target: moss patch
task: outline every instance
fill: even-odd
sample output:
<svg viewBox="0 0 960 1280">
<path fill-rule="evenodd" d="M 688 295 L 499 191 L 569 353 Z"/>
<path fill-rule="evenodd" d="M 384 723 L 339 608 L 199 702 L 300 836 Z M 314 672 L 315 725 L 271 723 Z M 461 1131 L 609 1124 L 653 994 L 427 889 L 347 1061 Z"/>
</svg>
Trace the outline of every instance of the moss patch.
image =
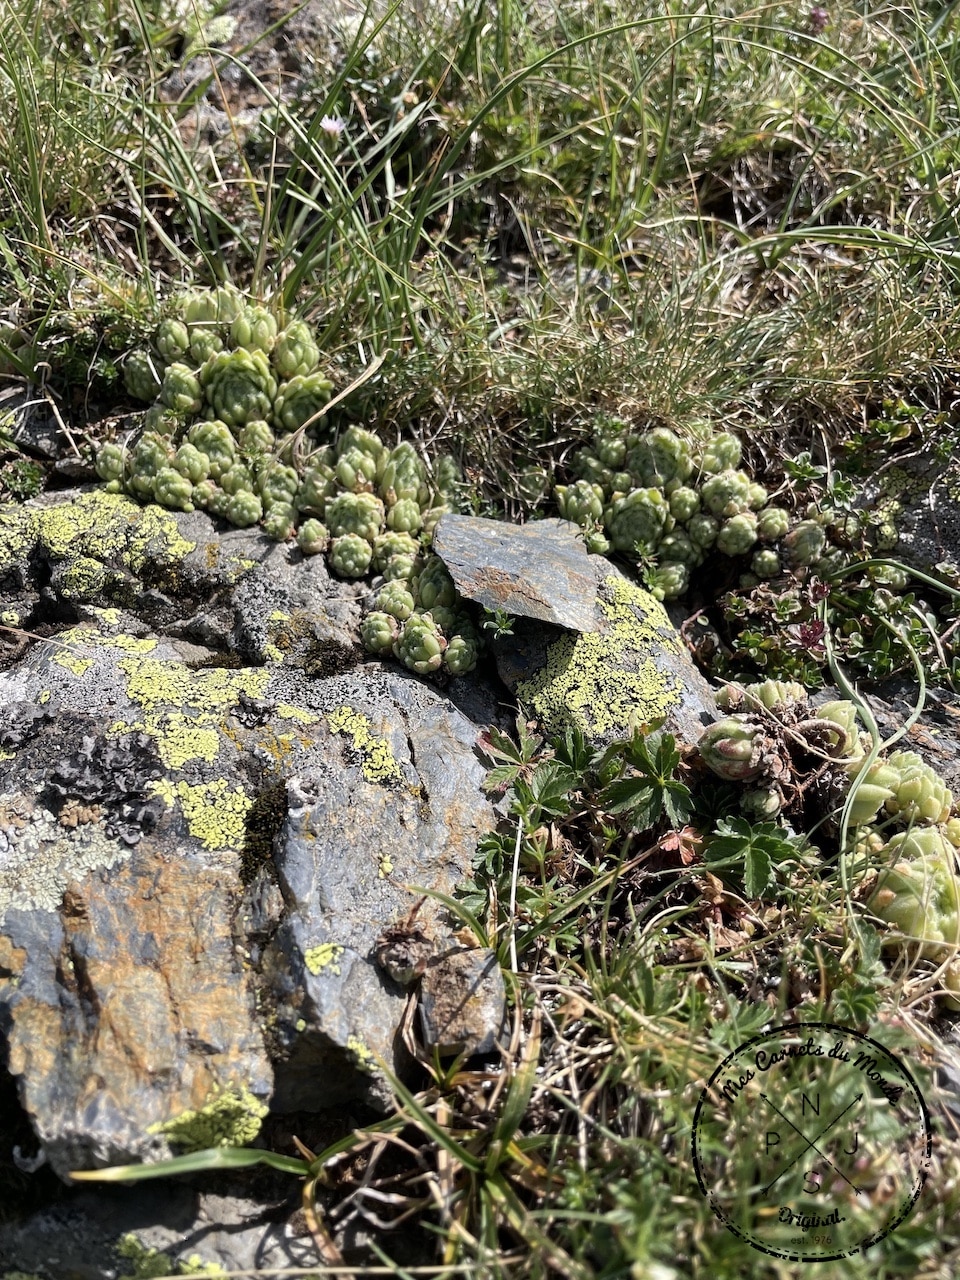
<svg viewBox="0 0 960 1280">
<path fill-rule="evenodd" d="M 280 778 L 266 786 L 257 794 L 245 816 L 245 837 L 241 853 L 241 879 L 244 884 L 250 884 L 260 868 L 272 858 L 275 837 L 282 827 L 287 811 L 287 797 L 285 782 Z"/>
</svg>

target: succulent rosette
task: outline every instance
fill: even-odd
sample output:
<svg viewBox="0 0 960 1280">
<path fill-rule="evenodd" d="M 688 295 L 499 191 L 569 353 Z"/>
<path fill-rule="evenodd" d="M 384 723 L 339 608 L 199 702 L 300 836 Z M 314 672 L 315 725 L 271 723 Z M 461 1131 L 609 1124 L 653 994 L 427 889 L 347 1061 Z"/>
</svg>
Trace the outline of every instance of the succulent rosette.
<svg viewBox="0 0 960 1280">
<path fill-rule="evenodd" d="M 200 380 L 206 401 L 215 418 L 234 428 L 241 428 L 252 420 L 264 420 L 270 416 L 278 389 L 267 356 L 261 351 L 239 350 L 217 352 L 201 367 Z"/>
<path fill-rule="evenodd" d="M 223 421 L 202 421 L 194 424 L 187 432 L 187 441 L 208 457 L 209 463 L 209 476 L 217 482 L 237 461 L 237 452 L 235 439 L 228 426 Z"/>
<path fill-rule="evenodd" d="M 370 541 L 358 534 L 347 533 L 339 536 L 334 536 L 331 542 L 328 557 L 330 567 L 341 577 L 350 579 L 363 577 L 370 568 L 372 556 L 372 547 Z"/>
<path fill-rule="evenodd" d="M 272 352 L 278 338 L 278 325 L 275 317 L 266 307 L 256 304 L 248 304 L 242 308 L 230 326 L 230 338 L 233 346 L 251 351 L 258 350 L 268 355 Z"/>
<path fill-rule="evenodd" d="M 384 517 L 383 503 L 372 493 L 348 494 L 338 494 L 327 501 L 324 518 L 334 538 L 350 534 L 359 536 L 369 543 L 372 557 L 372 545 L 383 527 Z"/>
<path fill-rule="evenodd" d="M 305 375 L 296 375 L 281 384 L 277 391 L 273 411 L 273 421 L 278 430 L 289 432 L 295 431 L 314 418 L 329 400 L 333 389 L 333 383 L 321 373 L 316 372 Z"/>
<path fill-rule="evenodd" d="M 271 354 L 272 363 L 281 379 L 286 380 L 309 375 L 315 371 L 319 362 L 320 353 L 311 328 L 305 321 L 291 320 L 277 336 Z"/>
<path fill-rule="evenodd" d="M 688 443 L 668 428 L 655 428 L 638 435 L 626 449 L 624 468 L 634 479 L 638 487 L 679 487 L 693 472 L 693 460 Z"/>
<path fill-rule="evenodd" d="M 312 517 L 303 521 L 297 532 L 297 542 L 303 554 L 311 556 L 324 552 L 329 542 L 329 530 L 318 520 Z"/>
<path fill-rule="evenodd" d="M 133 398 L 146 402 L 153 402 L 160 393 L 165 365 L 145 351 L 134 351 L 124 359 L 122 368 L 125 389 Z"/>
<path fill-rule="evenodd" d="M 187 325 L 175 317 L 171 317 L 161 322 L 157 328 L 154 339 L 157 349 L 166 364 L 183 360 L 190 348 L 190 333 Z"/>
<path fill-rule="evenodd" d="M 390 654 L 400 635 L 400 624 L 395 616 L 383 611 L 372 611 L 363 618 L 361 625 L 361 639 L 365 649 L 369 652 L 382 656 Z"/>
<path fill-rule="evenodd" d="M 624 552 L 634 552 L 637 546 L 654 549 L 665 531 L 669 510 L 664 496 L 657 488 L 641 488 L 614 500 L 606 512 L 606 525 L 613 549 Z"/>
<path fill-rule="evenodd" d="M 604 495 L 600 486 L 591 484 L 584 480 L 579 480 L 568 486 L 560 485 L 555 487 L 554 496 L 562 517 L 585 528 L 594 524 L 601 519 L 603 513 Z"/>
<path fill-rule="evenodd" d="M 760 771 L 759 756 L 762 731 L 759 725 L 747 715 L 731 715 L 707 727 L 698 744 L 698 750 L 705 763 L 719 777 L 730 782 L 745 782 L 757 777 Z"/>
<path fill-rule="evenodd" d="M 404 623 L 399 637 L 393 647 L 394 655 L 409 669 L 420 675 L 426 675 L 437 670 L 441 666 L 447 643 L 431 614 L 416 614 Z"/>
</svg>

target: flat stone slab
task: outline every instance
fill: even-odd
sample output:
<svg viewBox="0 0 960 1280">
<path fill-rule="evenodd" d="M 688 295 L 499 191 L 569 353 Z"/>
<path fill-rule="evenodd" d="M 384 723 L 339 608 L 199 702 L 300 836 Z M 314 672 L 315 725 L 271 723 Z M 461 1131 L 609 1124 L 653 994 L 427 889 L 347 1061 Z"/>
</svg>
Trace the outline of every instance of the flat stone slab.
<svg viewBox="0 0 960 1280">
<path fill-rule="evenodd" d="M 440 520 L 434 534 L 433 550 L 442 558 L 460 594 L 492 611 L 501 610 L 518 617 L 528 617 L 577 632 L 593 632 L 599 627 L 596 611 L 597 580 L 578 525 L 554 518 L 516 527 L 498 521 L 446 513 Z"/>
</svg>

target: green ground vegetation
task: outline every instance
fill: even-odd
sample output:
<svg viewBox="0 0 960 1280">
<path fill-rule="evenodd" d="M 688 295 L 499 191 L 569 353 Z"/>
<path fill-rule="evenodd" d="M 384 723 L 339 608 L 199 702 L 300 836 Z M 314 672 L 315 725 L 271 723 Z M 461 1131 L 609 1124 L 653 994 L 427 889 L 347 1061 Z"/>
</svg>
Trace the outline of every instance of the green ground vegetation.
<svg viewBox="0 0 960 1280">
<path fill-rule="evenodd" d="M 276 313 L 308 321 L 332 385 L 329 429 L 358 424 L 462 464 L 466 508 L 512 520 L 556 513 L 550 495 L 603 416 L 701 441 L 721 429 L 741 439 L 743 467 L 794 520 L 824 509 L 854 558 L 820 581 L 803 568 L 751 582 L 724 568 L 704 595 L 698 653 L 712 675 L 772 676 L 814 688 L 852 662 L 866 680 L 907 672 L 919 685 L 954 679 L 952 596 L 850 531 L 858 483 L 893 457 L 954 448 L 960 316 L 960 24 L 956 4 L 621 4 L 616 0 L 398 5 L 324 31 L 295 95 L 267 75 L 252 89 L 265 108 L 251 117 L 229 87 L 236 62 L 206 45 L 229 32 L 213 9 L 166 0 L 3 0 L 0 6 L 0 343 L 1 372 L 64 427 L 66 470 L 35 452 L 0 418 L 0 498 L 19 500 L 93 470 L 96 451 L 137 429 L 123 365 L 148 342 L 183 290 L 229 284 Z M 339 1261 L 331 1233 L 359 1216 L 383 1258 L 417 1245 L 451 1276 L 711 1277 L 808 1275 L 808 1267 L 760 1255 L 718 1224 L 699 1189 L 689 1150 L 697 1094 L 724 1054 L 768 1023 L 818 1019 L 851 1025 L 908 1056 L 926 1088 L 948 1029 L 935 973 L 955 939 L 941 929 L 932 952 L 887 952 L 845 823 L 808 842 L 763 816 L 738 813 L 727 782 L 702 775 L 665 739 L 598 756 L 576 737 L 548 743 L 521 725 L 516 738 L 490 737 L 491 784 L 502 788 L 509 819 L 479 850 L 475 882 L 451 910 L 497 951 L 511 980 L 514 1032 L 501 1064 L 488 1071 L 424 1062 L 417 1093 L 398 1083 L 395 1113 L 318 1155 L 279 1153 L 267 1162 L 305 1178 L 306 1220 L 327 1263 Z M 930 1177 L 910 1219 L 862 1257 L 817 1264 L 818 1276 L 947 1277 L 957 1269 L 960 1143 L 939 1112 Z M 176 1168 L 240 1168 L 269 1153 L 219 1151 Z M 208 129 L 202 112 L 224 94 L 223 128 Z M 890 548 L 893 518 L 874 522 Z"/>
</svg>

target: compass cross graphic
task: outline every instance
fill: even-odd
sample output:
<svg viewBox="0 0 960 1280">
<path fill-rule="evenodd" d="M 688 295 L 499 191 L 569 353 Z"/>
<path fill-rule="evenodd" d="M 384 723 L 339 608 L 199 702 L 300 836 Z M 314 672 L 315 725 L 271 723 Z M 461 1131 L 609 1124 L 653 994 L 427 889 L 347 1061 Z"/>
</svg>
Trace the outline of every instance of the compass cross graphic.
<svg viewBox="0 0 960 1280">
<path fill-rule="evenodd" d="M 812 1148 L 836 1173 L 844 1181 L 859 1195 L 863 1193 L 817 1144 L 827 1135 L 830 1130 L 834 1129 L 853 1107 L 862 1101 L 864 1095 L 860 1094 L 841 1111 L 810 1140 L 790 1118 L 762 1091 L 760 1096 L 769 1107 L 805 1141 L 805 1145 L 797 1153 L 780 1171 L 772 1181 L 764 1187 L 761 1194 L 766 1195 L 780 1178 L 802 1158 Z"/>
</svg>

